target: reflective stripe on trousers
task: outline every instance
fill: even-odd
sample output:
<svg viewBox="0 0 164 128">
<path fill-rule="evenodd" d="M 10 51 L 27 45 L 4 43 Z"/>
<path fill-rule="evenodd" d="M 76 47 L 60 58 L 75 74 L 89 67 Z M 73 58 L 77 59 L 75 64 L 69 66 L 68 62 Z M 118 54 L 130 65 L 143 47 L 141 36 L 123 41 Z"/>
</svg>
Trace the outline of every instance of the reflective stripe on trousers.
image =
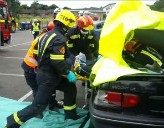
<svg viewBox="0 0 164 128">
<path fill-rule="evenodd" d="M 72 110 L 76 108 L 76 104 L 75 104 L 71 106 L 64 106 L 64 110 Z"/>
<path fill-rule="evenodd" d="M 23 123 L 19 118 L 17 114 L 17 113 L 16 111 L 13 115 L 14 119 L 17 124 L 22 125 Z"/>
</svg>

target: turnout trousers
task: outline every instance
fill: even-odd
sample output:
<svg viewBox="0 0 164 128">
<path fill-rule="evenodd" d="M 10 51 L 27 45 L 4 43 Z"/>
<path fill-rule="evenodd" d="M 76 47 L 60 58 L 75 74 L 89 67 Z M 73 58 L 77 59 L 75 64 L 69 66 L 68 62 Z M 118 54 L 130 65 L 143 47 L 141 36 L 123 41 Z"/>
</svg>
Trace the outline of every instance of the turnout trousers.
<svg viewBox="0 0 164 128">
<path fill-rule="evenodd" d="M 32 103 L 32 104 L 17 112 L 7 117 L 7 123 L 6 127 L 9 128 L 18 128 L 25 122 L 30 119 L 34 117 L 37 117 L 37 115 L 43 112 L 48 104 L 49 100 L 51 97 L 54 91 L 55 90 L 59 90 L 64 92 L 64 105 L 65 119 L 77 119 L 76 110 L 76 98 L 77 92 L 76 85 L 73 83 L 69 83 L 69 81 L 65 78 L 53 73 L 42 71 L 44 70 L 39 70 L 37 74 L 38 91 Z"/>
<path fill-rule="evenodd" d="M 33 36 L 35 40 L 39 34 L 39 31 L 35 31 L 35 34 L 34 32 Z"/>
<path fill-rule="evenodd" d="M 24 77 L 25 75 L 26 82 L 31 88 L 33 92 L 33 97 L 35 97 L 38 90 L 38 86 L 36 78 L 36 73 L 34 72 L 24 71 Z"/>
<path fill-rule="evenodd" d="M 38 86 L 37 82 L 36 73 L 35 72 L 25 71 L 24 70 L 24 74 L 26 81 L 26 83 L 29 85 L 33 92 L 33 97 L 35 97 L 37 92 L 38 92 Z M 53 94 L 50 99 L 49 102 L 49 109 L 52 110 L 54 109 L 52 108 L 58 107 L 58 104 L 56 98 L 55 100 L 56 96 L 56 90 L 54 90 Z"/>
</svg>

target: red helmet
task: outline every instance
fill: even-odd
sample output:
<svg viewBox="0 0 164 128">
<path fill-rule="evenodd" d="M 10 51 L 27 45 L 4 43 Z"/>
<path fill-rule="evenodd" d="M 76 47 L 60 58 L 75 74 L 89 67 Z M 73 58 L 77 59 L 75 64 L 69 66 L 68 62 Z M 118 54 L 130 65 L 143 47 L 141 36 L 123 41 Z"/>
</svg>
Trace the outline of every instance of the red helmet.
<svg viewBox="0 0 164 128">
<path fill-rule="evenodd" d="M 93 21 L 91 17 L 86 15 L 84 16 L 82 16 L 78 18 L 77 22 L 77 26 L 82 29 L 87 30 L 93 30 L 94 28 Z"/>
<path fill-rule="evenodd" d="M 49 31 L 53 29 L 55 26 L 54 22 L 53 21 L 53 20 L 49 22 L 47 26 L 47 30 Z"/>
</svg>

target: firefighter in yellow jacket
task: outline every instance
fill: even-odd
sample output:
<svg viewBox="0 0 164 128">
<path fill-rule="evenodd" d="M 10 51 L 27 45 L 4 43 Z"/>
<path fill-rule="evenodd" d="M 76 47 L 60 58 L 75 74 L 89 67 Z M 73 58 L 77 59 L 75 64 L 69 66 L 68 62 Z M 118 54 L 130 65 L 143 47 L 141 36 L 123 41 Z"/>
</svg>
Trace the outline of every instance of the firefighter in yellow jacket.
<svg viewBox="0 0 164 128">
<path fill-rule="evenodd" d="M 24 75 L 27 83 L 31 88 L 33 92 L 33 94 L 34 98 L 37 92 L 38 88 L 36 80 L 36 76 L 35 69 L 37 68 L 38 62 L 37 64 L 37 60 L 33 55 L 34 53 L 37 54 L 37 51 L 34 50 L 34 48 L 38 41 L 38 38 L 36 38 L 32 43 L 25 57 L 24 56 L 24 61 L 22 63 L 22 65 L 21 65 L 24 71 Z"/>
<path fill-rule="evenodd" d="M 33 93 L 34 98 L 38 89 L 37 83 L 36 80 L 36 70 L 38 65 L 36 56 L 34 55 L 37 54 L 37 50 L 35 50 L 35 47 L 38 42 L 38 38 L 40 37 L 38 37 L 34 40 L 33 41 L 30 47 L 31 48 L 29 48 L 27 53 L 26 56 L 25 56 L 21 66 L 22 67 L 24 71 L 24 75 L 27 83 L 31 88 L 33 92 Z M 44 31 L 38 36 L 40 36 L 50 30 L 54 28 L 50 28 L 48 27 L 52 24 L 50 24 L 48 25 L 46 30 L 42 30 Z"/>
<path fill-rule="evenodd" d="M 34 19 L 34 22 L 32 23 L 31 30 L 34 37 L 35 40 L 36 38 L 39 34 L 40 29 L 40 25 L 37 19 Z"/>
</svg>

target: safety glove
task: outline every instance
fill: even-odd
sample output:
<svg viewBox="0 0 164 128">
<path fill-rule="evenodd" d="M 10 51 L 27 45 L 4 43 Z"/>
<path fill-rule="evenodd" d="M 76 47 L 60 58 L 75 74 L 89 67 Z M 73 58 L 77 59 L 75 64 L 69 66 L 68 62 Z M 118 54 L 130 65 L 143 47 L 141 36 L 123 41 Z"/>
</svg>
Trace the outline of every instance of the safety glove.
<svg viewBox="0 0 164 128">
<path fill-rule="evenodd" d="M 75 75 L 72 71 L 68 71 L 70 72 L 66 75 L 66 77 L 69 81 L 70 82 L 74 83 L 75 81 L 76 83 L 77 79 Z"/>
</svg>

